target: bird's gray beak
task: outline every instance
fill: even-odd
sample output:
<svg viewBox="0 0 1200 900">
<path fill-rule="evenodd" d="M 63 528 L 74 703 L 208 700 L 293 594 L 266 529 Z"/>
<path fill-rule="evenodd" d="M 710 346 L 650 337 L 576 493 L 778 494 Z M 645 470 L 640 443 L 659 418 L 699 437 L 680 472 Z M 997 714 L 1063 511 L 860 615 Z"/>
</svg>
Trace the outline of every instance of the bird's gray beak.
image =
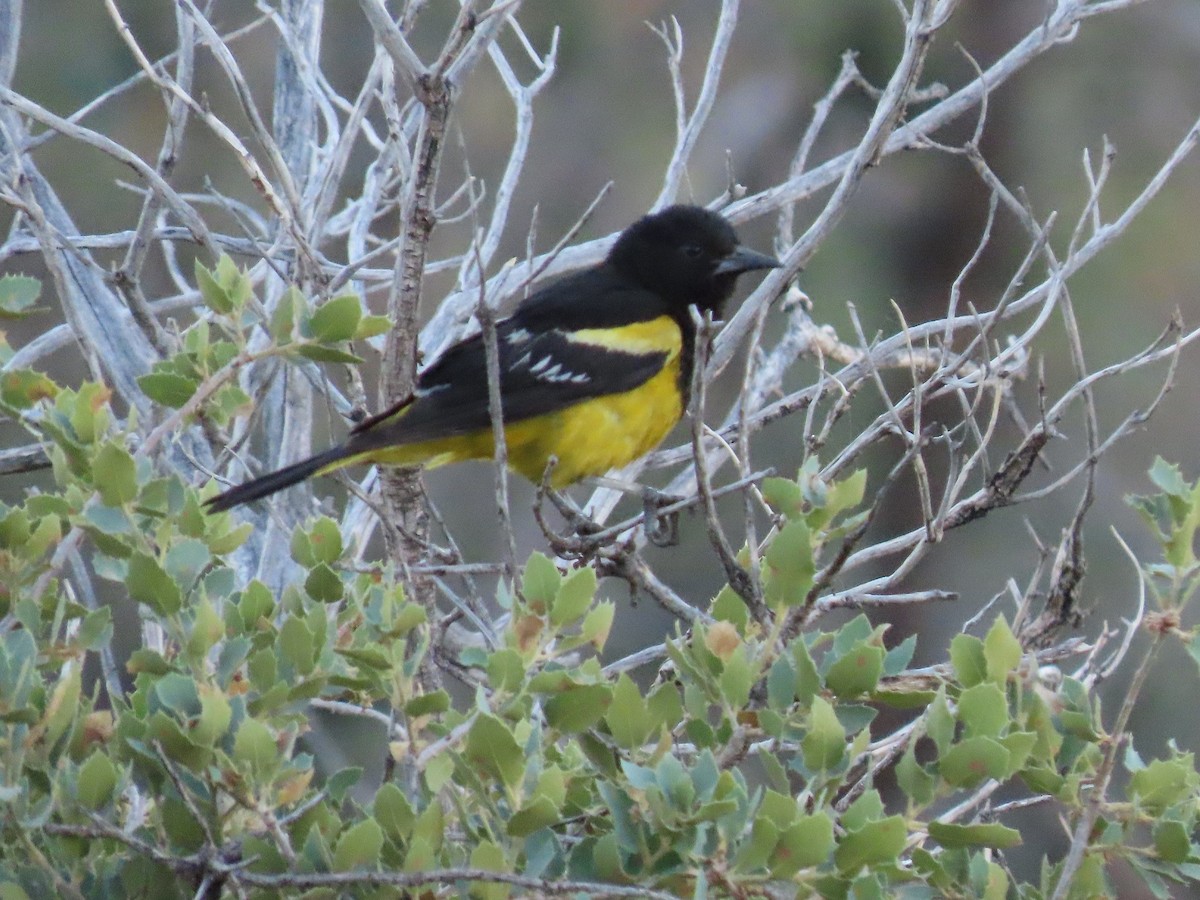
<svg viewBox="0 0 1200 900">
<path fill-rule="evenodd" d="M 781 267 L 781 262 L 772 256 L 755 251 L 739 244 L 733 251 L 716 265 L 714 274 L 720 275 L 727 274 L 738 274 L 752 270 Z"/>
</svg>

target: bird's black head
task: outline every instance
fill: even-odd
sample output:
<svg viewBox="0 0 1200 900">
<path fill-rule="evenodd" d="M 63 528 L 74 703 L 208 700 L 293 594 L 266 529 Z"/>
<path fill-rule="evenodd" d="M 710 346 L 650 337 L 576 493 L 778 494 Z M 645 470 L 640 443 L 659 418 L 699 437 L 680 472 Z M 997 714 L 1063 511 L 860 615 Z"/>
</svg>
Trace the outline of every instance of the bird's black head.
<svg viewBox="0 0 1200 900">
<path fill-rule="evenodd" d="M 683 316 L 691 303 L 720 316 L 723 304 L 733 292 L 738 275 L 749 270 L 780 266 L 779 260 L 741 246 L 733 227 L 719 215 L 697 206 L 676 205 L 642 218 L 623 231 L 609 254 L 608 263 L 624 276 L 668 301 L 672 308 Z"/>
</svg>

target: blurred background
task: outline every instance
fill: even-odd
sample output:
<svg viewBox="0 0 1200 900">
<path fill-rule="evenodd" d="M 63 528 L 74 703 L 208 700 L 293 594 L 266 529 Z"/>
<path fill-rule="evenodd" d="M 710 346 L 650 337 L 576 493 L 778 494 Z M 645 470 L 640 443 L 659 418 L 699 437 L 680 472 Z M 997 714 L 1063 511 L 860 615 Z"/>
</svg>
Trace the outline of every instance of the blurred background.
<svg viewBox="0 0 1200 900">
<path fill-rule="evenodd" d="M 532 143 L 498 261 L 524 255 L 536 209 L 535 248 L 544 252 L 573 224 L 607 182 L 612 189 L 580 233 L 584 239 L 609 235 L 643 213 L 656 196 L 673 146 L 675 113 L 664 47 L 650 27 L 676 16 L 684 36 L 683 74 L 690 104 L 699 88 L 719 6 L 714 0 L 526 0 L 518 17 L 535 48 L 545 53 L 555 26 L 561 29 L 557 74 L 536 102 Z M 1158 0 L 1084 22 L 1074 40 L 1049 52 L 991 94 L 981 147 L 988 162 L 1011 189 L 1021 189 L 1039 219 L 1058 211 L 1052 243 L 1063 248 L 1087 194 L 1083 152 L 1098 163 L 1107 137 L 1117 152 L 1101 211 L 1109 218 L 1135 195 L 1200 117 L 1200 9 L 1193 0 Z M 753 193 L 784 180 L 798 141 L 848 49 L 871 84 L 884 85 L 899 55 L 900 26 L 891 0 L 786 3 L 744 2 L 712 116 L 695 153 L 680 200 L 707 203 L 734 179 Z M 816 318 L 852 342 L 848 305 L 853 304 L 868 331 L 892 334 L 899 325 L 893 302 L 910 324 L 942 316 L 950 286 L 974 252 L 986 219 L 988 194 L 964 158 L 916 149 L 890 157 L 869 172 L 853 206 L 800 279 Z M 1200 323 L 1200 256 L 1197 252 L 1200 156 L 1193 155 L 1126 235 L 1069 283 L 1091 370 L 1127 357 L 1154 340 L 1178 308 L 1188 328 Z M 1200 476 L 1196 444 L 1200 352 L 1186 350 L 1171 394 L 1147 427 L 1113 448 L 1101 464 L 1087 538 L 1086 634 L 1134 613 L 1137 576 L 1112 535 L 1113 528 L 1145 559 L 1155 553 L 1152 540 L 1124 497 L 1153 490 L 1145 474 L 1156 454 L 1179 464 L 1189 480 Z M 874 622 L 892 622 L 889 646 L 918 631 L 917 665 L 943 660 L 950 636 L 1013 578 L 1022 590 L 1039 557 L 1031 532 L 1054 545 L 1083 488 L 1079 484 L 1047 501 L 1001 510 L 948 536 L 906 586 L 959 591 L 957 605 L 868 612 Z M 100 1 L 40 0 L 27 4 L 15 89 L 62 116 L 70 114 L 137 71 Z M 34 157 L 85 234 L 133 228 L 140 202 L 131 173 L 97 151 L 55 136 Z M 956 89 L 1014 45 L 1049 13 L 1044 0 L 966 0 L 937 41 L 922 79 Z M 504 166 L 513 133 L 512 103 L 485 61 L 463 90 L 441 182 L 456 186 L 466 170 L 494 187 Z M 1193 714 L 1197 668 L 1183 653 L 1165 653 L 1134 716 L 1135 747 L 1145 755 L 1160 753 L 1170 738 L 1186 749 L 1200 748 L 1200 717 Z M 470 560 L 498 559 L 491 470 L 484 464 L 429 473 L 430 494 Z M 323 42 L 324 75 L 345 96 L 354 96 L 371 61 L 372 36 L 356 2 L 327 2 Z M 162 100 L 143 83 L 97 107 L 84 122 L 152 161 L 158 151 L 165 116 Z M 183 191 L 212 190 L 256 206 L 259 198 L 226 149 L 193 120 L 174 182 Z M 682 545 L 648 554 L 657 574 L 693 601 L 715 594 L 723 579 L 699 518 L 684 518 Z M 1000 214 L 991 243 L 966 283 L 964 298 L 982 309 L 994 306 L 1029 244 L 1010 217 Z M 652 602 L 611 581 L 604 588 L 620 605 L 608 656 L 616 658 L 670 634 L 675 626 Z M 1155 397 L 1165 370 L 1161 367 L 1102 384 L 1097 392 L 1102 434 Z M 861 91 L 851 91 L 838 104 L 811 157 L 811 166 L 855 145 L 874 105 Z M 262 109 L 269 111 L 276 53 L 275 31 L 260 26 L 231 43 Z M 126 0 L 119 7 L 151 59 L 175 46 L 175 19 L 158 0 Z M 793 475 L 803 458 L 797 421 L 766 428 L 754 445 L 754 465 Z M 1076 409 L 1026 487 L 1048 483 L 1083 454 L 1082 414 Z M 1048 327 L 1036 347 L 1052 400 L 1075 380 L 1061 326 Z M 920 522 L 910 483 L 895 485 L 872 539 L 910 529 Z M 434 57 L 456 4 L 434 2 L 423 14 L 412 41 L 425 60 Z M 236 123 L 229 87 L 206 54 L 199 55 L 197 92 Z M 8 342 L 17 349 L 62 320 L 48 282 L 43 314 L 6 325 Z M 519 558 L 545 544 L 528 512 L 532 491 L 513 480 Z M 257 17 L 252 3 L 214 2 L 209 19 L 227 34 Z M 843 441 L 874 419 L 882 404 L 864 392 L 836 432 Z M 85 376 L 72 343 L 41 363 L 67 382 Z M 460 253 L 470 232 L 466 222 L 437 230 L 433 258 Z M 772 216 L 742 225 L 742 239 L 758 249 L 771 249 L 775 222 Z M 711 408 L 723 412 L 741 379 L 737 365 L 712 390 Z M 422 304 L 427 317 L 453 285 L 451 276 L 429 278 Z M 961 145 L 975 129 L 977 111 L 937 135 L 944 144 Z M 50 475 L 0 480 L 0 499 L 12 501 Z M 6 258 L 0 271 L 46 276 L 34 255 Z M 1036 377 L 1015 388 L 1027 419 L 1037 419 Z M 145 286 L 152 299 L 176 291 L 164 273 L 151 271 Z M 797 207 L 797 233 L 818 213 L 827 192 Z M 895 460 L 882 450 L 867 462 L 873 487 Z M 791 373 L 791 388 L 812 382 L 816 365 L 809 360 Z M 29 442 L 25 431 L 2 423 L 3 446 Z M 1124 672 L 1104 687 L 1107 696 L 1121 696 Z M 1019 432 L 1006 422 L 1001 448 L 1011 447 Z M 782 329 L 778 314 L 767 325 L 766 343 Z M 381 290 L 367 297 L 376 312 L 385 306 Z M 663 485 L 669 474 L 649 471 L 646 481 Z M 506 39 L 513 64 L 528 60 Z M 342 434 L 338 422 L 315 445 Z M 888 383 L 901 392 L 907 379 L 900 373 Z M 176 249 L 190 273 L 190 247 Z M 358 146 L 364 168 L 371 148 Z M 0 206 L 0 226 L 13 216 Z M 96 254 L 107 265 L 121 256 Z M 727 508 L 740 519 L 740 500 Z"/>
</svg>

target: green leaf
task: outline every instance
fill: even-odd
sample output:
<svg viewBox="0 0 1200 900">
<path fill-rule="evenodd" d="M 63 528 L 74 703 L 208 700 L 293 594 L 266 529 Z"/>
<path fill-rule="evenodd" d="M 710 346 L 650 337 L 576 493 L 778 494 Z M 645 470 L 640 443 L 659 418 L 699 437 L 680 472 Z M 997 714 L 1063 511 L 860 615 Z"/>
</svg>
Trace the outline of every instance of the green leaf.
<svg viewBox="0 0 1200 900">
<path fill-rule="evenodd" d="M 322 516 L 315 521 L 309 531 L 309 542 L 312 556 L 315 561 L 332 565 L 339 559 L 343 551 L 343 547 L 340 529 L 334 520 L 326 516 Z"/>
<path fill-rule="evenodd" d="M 318 362 L 341 363 L 355 365 L 365 362 L 362 358 L 352 353 L 332 347 L 315 344 L 301 344 L 295 348 L 294 352 L 305 358 Z"/>
<path fill-rule="evenodd" d="M 362 307 L 359 298 L 353 294 L 343 294 L 329 300 L 315 310 L 308 322 L 308 332 L 313 340 L 323 343 L 335 343 L 348 340 L 354 337 L 362 317 Z"/>
<path fill-rule="evenodd" d="M 941 756 L 938 762 L 939 773 L 947 782 L 957 787 L 973 787 L 988 778 L 1001 779 L 1007 776 L 1011 757 L 1009 751 L 1000 743 L 988 737 L 970 737 L 952 747 Z"/>
<path fill-rule="evenodd" d="M 528 803 L 514 814 L 507 822 L 505 828 L 507 834 L 514 837 L 527 837 L 540 829 L 554 824 L 560 817 L 559 808 L 547 797 L 537 797 Z"/>
<path fill-rule="evenodd" d="M 769 477 L 762 480 L 761 491 L 764 499 L 773 510 L 789 519 L 797 519 L 803 514 L 804 504 L 803 494 L 799 484 L 792 480 L 780 477 Z"/>
<path fill-rule="evenodd" d="M 55 382 L 43 374 L 27 369 L 16 369 L 0 372 L 0 400 L 19 409 L 26 409 L 43 399 L 53 399 L 61 390 Z"/>
<path fill-rule="evenodd" d="M 112 612 L 110 607 L 104 606 L 89 613 L 83 620 L 74 638 L 76 644 L 86 650 L 97 651 L 107 644 L 113 635 Z"/>
<path fill-rule="evenodd" d="M 224 622 L 210 601 L 205 596 L 195 608 L 195 613 L 187 644 L 187 652 L 192 661 L 201 662 L 207 653 L 225 633 Z"/>
<path fill-rule="evenodd" d="M 607 684 L 596 684 L 579 686 L 555 695 L 546 702 L 545 707 L 547 722 L 553 727 L 564 732 L 574 733 L 583 731 L 591 727 L 602 719 L 611 702 L 612 688 Z"/>
<path fill-rule="evenodd" d="M 988 679 L 999 684 L 1005 684 L 1010 673 L 1014 672 L 1019 664 L 1022 656 L 1022 649 L 1003 616 L 998 616 L 984 639 L 984 652 L 987 675 Z"/>
<path fill-rule="evenodd" d="M 498 718 L 489 714 L 480 714 L 470 728 L 465 745 L 464 754 L 467 760 L 481 770 L 497 778 L 508 787 L 513 787 L 521 780 L 525 766 L 524 753 L 507 725 Z"/>
<path fill-rule="evenodd" d="M 991 737 L 999 737 L 1010 721 L 1007 699 L 1004 692 L 994 683 L 989 681 L 964 690 L 958 699 L 958 718 L 963 723 L 967 736 L 981 735 Z"/>
<path fill-rule="evenodd" d="M 332 869 L 337 872 L 376 867 L 383 844 L 383 832 L 379 824 L 372 818 L 365 818 L 345 830 L 339 837 L 334 854 Z"/>
<path fill-rule="evenodd" d="M 144 394 L 155 402 L 173 409 L 178 409 L 185 405 L 195 393 L 200 383 L 197 379 L 172 372 L 158 371 L 138 376 L 137 381 Z"/>
<path fill-rule="evenodd" d="M 1144 768 L 1132 774 L 1129 785 L 1130 796 L 1152 815 L 1161 815 L 1167 807 L 1182 802 L 1188 795 L 1195 792 L 1200 781 L 1194 766 L 1194 753 L 1185 753 L 1170 759 L 1152 761 Z"/>
<path fill-rule="evenodd" d="M 882 647 L 860 643 L 849 652 L 834 662 L 827 672 L 825 680 L 827 685 L 834 693 L 843 698 L 851 698 L 873 691 L 883 671 L 884 651 Z"/>
<path fill-rule="evenodd" d="M 767 689 L 767 701 L 769 708 L 777 710 L 784 710 L 791 706 L 796 697 L 796 681 L 797 675 L 793 661 L 789 656 L 779 655 L 768 671 L 766 683 Z"/>
<path fill-rule="evenodd" d="M 747 706 L 757 673 L 747 658 L 745 644 L 739 644 L 724 662 L 718 682 L 722 696 L 733 709 L 743 709 Z"/>
<path fill-rule="evenodd" d="M 279 632 L 279 643 L 282 657 L 293 666 L 302 675 L 311 673 L 314 669 L 317 646 L 317 639 L 304 620 L 291 614 L 284 622 Z"/>
<path fill-rule="evenodd" d="M 410 717 L 418 717 L 437 714 L 447 711 L 450 707 L 450 696 L 445 690 L 438 690 L 415 697 L 404 704 L 404 713 Z"/>
<path fill-rule="evenodd" d="M 819 866 L 825 862 L 834 846 L 833 823 L 824 811 L 818 811 L 811 815 L 804 815 L 781 831 L 770 863 L 771 873 L 774 878 L 789 878 L 802 868 Z"/>
<path fill-rule="evenodd" d="M 611 702 L 606 714 L 605 719 L 614 740 L 621 749 L 630 750 L 641 746 L 648 739 L 651 729 L 651 721 L 646 702 L 639 689 L 626 673 L 621 673 L 613 690 Z"/>
<path fill-rule="evenodd" d="M 1161 859 L 1171 863 L 1181 863 L 1186 861 L 1192 856 L 1192 850 L 1189 829 L 1184 823 L 1176 820 L 1161 820 L 1154 825 L 1153 834 L 1155 849 Z"/>
<path fill-rule="evenodd" d="M 111 798 L 117 782 L 117 769 L 107 757 L 97 749 L 80 768 L 78 775 L 78 795 L 80 803 L 89 809 L 96 810 L 106 805 Z"/>
<path fill-rule="evenodd" d="M 798 701 L 803 706 L 809 706 L 813 699 L 822 688 L 822 679 L 802 636 L 792 642 L 792 658 L 796 668 L 797 677 L 795 690 Z"/>
<path fill-rule="evenodd" d="M 896 781 L 914 806 L 923 807 L 931 802 L 935 798 L 936 778 L 917 762 L 912 743 L 896 765 Z"/>
<path fill-rule="evenodd" d="M 303 296 L 295 287 L 289 287 L 278 300 L 271 314 L 269 332 L 278 345 L 285 345 L 291 343 L 297 310 L 303 310 L 306 306 Z"/>
<path fill-rule="evenodd" d="M 328 565 L 322 562 L 311 569 L 305 580 L 305 590 L 308 595 L 319 602 L 328 603 L 333 603 L 341 600 L 344 592 L 343 582 L 336 572 Z"/>
<path fill-rule="evenodd" d="M 200 683 L 197 687 L 201 711 L 194 721 L 191 736 L 197 743 L 203 746 L 213 745 L 224 737 L 232 721 L 232 707 L 227 697 L 221 689 L 215 686 Z"/>
<path fill-rule="evenodd" d="M 802 749 L 804 761 L 807 768 L 815 772 L 834 768 L 842 759 L 845 753 L 846 733 L 833 708 L 824 698 L 817 696 L 813 698 L 809 722 L 809 729 L 802 741 Z"/>
<path fill-rule="evenodd" d="M 952 639 L 950 647 L 950 659 L 959 682 L 965 687 L 971 687 L 987 679 L 987 666 L 983 641 L 971 635 L 959 634 Z"/>
<path fill-rule="evenodd" d="M 179 612 L 182 606 L 182 594 L 179 586 L 153 558 L 141 552 L 135 552 L 130 556 L 125 582 L 131 598 L 137 602 L 144 603 L 161 615 L 172 616 Z"/>
<path fill-rule="evenodd" d="M 388 332 L 392 326 L 391 320 L 386 315 L 364 315 L 359 322 L 356 332 L 353 336 L 353 340 L 362 340 Z"/>
<path fill-rule="evenodd" d="M 562 577 L 556 565 L 542 552 L 534 552 L 528 559 L 522 578 L 522 587 L 521 592 L 527 604 L 538 614 L 544 614 L 551 609 L 561 583 Z"/>
<path fill-rule="evenodd" d="M 134 499 L 137 495 L 136 465 L 131 454 L 123 447 L 113 442 L 106 442 L 99 450 L 94 461 L 95 484 L 102 500 L 107 506 L 119 506 Z"/>
<path fill-rule="evenodd" d="M 615 615 L 615 604 L 611 602 L 602 602 L 595 605 L 586 615 L 580 629 L 580 638 L 585 642 L 591 643 L 597 651 L 602 651 L 609 635 Z"/>
<path fill-rule="evenodd" d="M 178 584 L 192 586 L 211 563 L 211 555 L 205 543 L 193 538 L 188 538 L 174 544 L 168 551 L 163 562 L 164 571 Z"/>
<path fill-rule="evenodd" d="M 596 572 L 588 565 L 573 572 L 563 579 L 557 590 L 550 614 L 550 621 L 553 626 L 560 627 L 576 620 L 585 614 L 594 597 L 597 586 Z"/>
<path fill-rule="evenodd" d="M 248 718 L 242 721 L 235 738 L 232 757 L 235 761 L 248 767 L 251 772 L 260 777 L 267 776 L 277 768 L 279 761 L 279 752 L 273 735 L 266 725 L 256 719 Z"/>
<path fill-rule="evenodd" d="M 26 275 L 11 274 L 0 277 L 0 319 L 13 319 L 22 318 L 38 310 L 34 305 L 40 296 L 42 285 L 38 279 Z"/>
<path fill-rule="evenodd" d="M 846 874 L 852 874 L 864 867 L 896 862 L 907 841 L 907 830 L 905 820 L 899 815 L 867 823 L 861 828 L 851 832 L 839 843 L 834 855 L 834 861 L 839 871 Z"/>
<path fill-rule="evenodd" d="M 766 581 L 765 600 L 774 608 L 794 606 L 804 602 L 810 588 L 815 571 L 811 535 L 807 524 L 802 519 L 788 522 L 773 539 L 765 554 L 764 560 L 767 577 Z"/>
<path fill-rule="evenodd" d="M 900 674 L 910 662 L 914 654 L 916 646 L 916 635 L 912 634 L 898 645 L 887 652 L 885 657 L 883 674 L 890 677 Z"/>
<path fill-rule="evenodd" d="M 410 835 L 416 816 L 412 806 L 398 786 L 391 782 L 384 782 L 377 791 L 372 806 L 374 817 L 390 840 L 396 843 L 403 841 Z"/>
<path fill-rule="evenodd" d="M 996 823 L 964 825 L 933 821 L 928 824 L 928 834 L 945 848 L 973 846 L 982 846 L 1003 849 L 1019 845 L 1022 841 L 1020 832 L 1015 829 Z"/>
<path fill-rule="evenodd" d="M 844 510 L 856 507 L 861 503 L 864 497 L 867 480 L 867 473 L 865 469 L 859 469 L 845 478 L 840 480 L 829 486 L 825 507 L 826 513 L 831 519 Z"/>
</svg>

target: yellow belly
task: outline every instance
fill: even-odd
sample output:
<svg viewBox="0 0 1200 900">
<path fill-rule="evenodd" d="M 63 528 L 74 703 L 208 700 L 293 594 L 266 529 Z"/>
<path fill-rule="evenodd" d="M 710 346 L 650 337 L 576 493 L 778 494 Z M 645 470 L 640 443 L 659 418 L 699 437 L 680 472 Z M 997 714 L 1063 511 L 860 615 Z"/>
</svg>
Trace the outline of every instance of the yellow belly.
<svg viewBox="0 0 1200 900">
<path fill-rule="evenodd" d="M 665 438 L 684 413 L 679 387 L 682 340 L 678 325 L 666 316 L 616 329 L 585 329 L 572 333 L 571 341 L 630 352 L 668 352 L 664 368 L 636 389 L 587 400 L 562 410 L 506 425 L 506 442 L 509 466 L 534 483 L 540 483 L 551 455 L 559 459 L 550 482 L 557 488 L 621 467 L 649 452 Z M 491 427 L 469 434 L 382 448 L 343 458 L 322 470 L 327 471 L 357 462 L 404 466 L 418 465 L 430 468 L 458 461 L 493 458 L 494 450 Z"/>
<path fill-rule="evenodd" d="M 556 489 L 624 465 L 656 448 L 680 419 L 683 412 L 678 386 L 679 362 L 676 356 L 653 378 L 631 391 L 588 400 L 564 410 L 506 426 L 506 442 L 509 466 L 534 483 L 540 483 L 550 456 L 559 459 L 550 482 Z M 490 459 L 495 455 L 491 429 L 466 435 L 382 449 L 338 461 L 331 469 L 358 462 L 392 465 L 420 465 L 427 468 L 473 459 Z"/>
</svg>

